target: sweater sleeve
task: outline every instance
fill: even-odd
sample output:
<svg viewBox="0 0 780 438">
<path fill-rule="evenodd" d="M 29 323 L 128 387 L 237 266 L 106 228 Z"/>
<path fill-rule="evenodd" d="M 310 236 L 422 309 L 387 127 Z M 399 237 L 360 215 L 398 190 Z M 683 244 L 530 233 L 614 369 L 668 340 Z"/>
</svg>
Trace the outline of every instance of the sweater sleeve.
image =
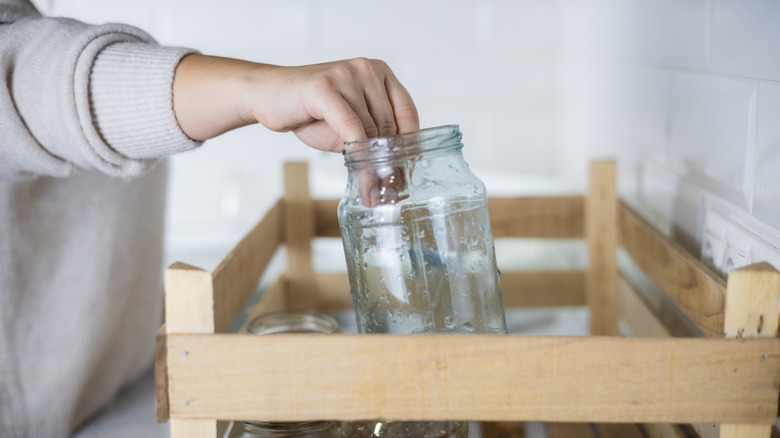
<svg viewBox="0 0 780 438">
<path fill-rule="evenodd" d="M 94 169 L 113 176 L 130 177 L 141 175 L 163 156 L 197 147 L 199 143 L 187 138 L 176 121 L 172 103 L 172 87 L 174 71 L 181 58 L 194 51 L 188 49 L 159 46 L 148 34 L 134 27 L 118 24 L 92 26 L 70 19 L 41 17 L 27 2 L 4 0 L 0 6 L 0 73 L 5 80 L 5 87 L 0 87 L 0 180 L 18 180 L 43 175 L 65 177 L 84 169 Z"/>
</svg>

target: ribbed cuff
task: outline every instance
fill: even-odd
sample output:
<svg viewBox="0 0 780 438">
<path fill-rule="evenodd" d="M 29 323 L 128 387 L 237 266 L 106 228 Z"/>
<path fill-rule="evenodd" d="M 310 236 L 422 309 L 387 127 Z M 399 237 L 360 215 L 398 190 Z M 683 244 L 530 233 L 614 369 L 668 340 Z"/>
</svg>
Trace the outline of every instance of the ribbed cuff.
<svg viewBox="0 0 780 438">
<path fill-rule="evenodd" d="M 90 110 L 99 134 L 109 147 L 128 158 L 141 160 L 157 158 L 192 149 L 201 144 L 185 136 L 177 121 L 173 109 L 172 87 L 175 68 L 183 56 L 195 52 L 190 49 L 165 47 L 139 42 L 117 42 L 103 48 L 94 60 L 89 81 Z"/>
</svg>

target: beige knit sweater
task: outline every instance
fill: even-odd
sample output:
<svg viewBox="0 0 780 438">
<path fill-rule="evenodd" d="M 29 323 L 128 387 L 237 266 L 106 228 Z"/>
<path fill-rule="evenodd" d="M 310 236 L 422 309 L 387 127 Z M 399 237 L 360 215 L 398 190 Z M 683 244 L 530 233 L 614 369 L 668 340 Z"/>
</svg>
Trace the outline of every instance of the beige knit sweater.
<svg viewBox="0 0 780 438">
<path fill-rule="evenodd" d="M 0 0 L 0 74 L 6 87 L 0 87 L 0 437 L 66 437 L 100 411 L 124 387 L 152 364 L 154 333 L 161 321 L 162 297 L 161 269 L 162 233 L 166 171 L 159 158 L 198 146 L 181 132 L 172 110 L 172 83 L 175 66 L 190 50 L 161 47 L 142 31 L 125 25 L 90 26 L 73 20 L 43 18 L 24 0 Z"/>
</svg>

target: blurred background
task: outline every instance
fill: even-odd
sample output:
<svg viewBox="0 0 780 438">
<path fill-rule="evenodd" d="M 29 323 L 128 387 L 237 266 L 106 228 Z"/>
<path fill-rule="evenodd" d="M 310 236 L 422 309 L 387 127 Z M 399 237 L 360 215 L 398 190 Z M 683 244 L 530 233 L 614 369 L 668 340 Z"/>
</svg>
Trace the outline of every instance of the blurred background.
<svg viewBox="0 0 780 438">
<path fill-rule="evenodd" d="M 780 7 L 779 1 L 684 0 L 436 0 L 420 1 L 296 0 L 274 1 L 246 0 L 138 0 L 131 2 L 96 0 L 43 0 L 36 3 L 46 13 L 97 23 L 116 21 L 140 26 L 165 44 L 194 47 L 205 53 L 285 65 L 306 64 L 359 56 L 385 59 L 410 91 L 420 111 L 422 127 L 460 123 L 464 137 L 466 159 L 492 195 L 583 192 L 589 159 L 614 158 L 618 161 L 620 195 L 660 229 L 722 271 L 758 260 L 768 260 L 780 269 Z M 315 197 L 341 197 L 346 175 L 341 156 L 309 150 L 291 134 L 277 134 L 255 125 L 208 142 L 201 150 L 172 157 L 166 244 L 169 262 L 177 258 L 210 269 L 281 195 L 282 163 L 287 160 L 308 160 L 312 167 L 311 185 Z"/>
<path fill-rule="evenodd" d="M 764 259 L 780 269 L 780 29 L 780 2 L 768 0 L 403 0 L 391 1 L 317 0 L 132 0 L 37 0 L 36 5 L 47 15 L 68 16 L 91 23 L 124 22 L 148 31 L 163 44 L 193 47 L 204 53 L 285 65 L 300 65 L 360 56 L 386 60 L 415 99 L 423 127 L 458 123 L 464 135 L 466 159 L 493 196 L 582 193 L 586 189 L 588 164 L 591 159 L 617 159 L 620 196 L 663 232 L 721 272 Z M 309 150 L 291 134 L 280 134 L 252 125 L 207 142 L 200 150 L 172 157 L 166 231 L 166 264 L 179 260 L 211 270 L 282 194 L 282 162 L 303 159 L 310 163 L 313 196 L 340 198 L 347 180 L 342 156 Z M 496 242 L 499 267 L 521 264 L 523 268 L 578 268 L 584 264 L 582 247 L 560 241 L 552 249 L 528 241 L 523 252 Z M 532 334 L 587 334 L 587 314 L 581 308 L 565 319 L 537 311 L 509 321 L 510 331 Z M 339 239 L 315 247 L 315 269 L 343 269 Z M 146 406 L 136 423 L 151 422 L 152 385 L 133 396 Z M 167 425 L 155 425 L 154 434 L 167 435 Z"/>
</svg>

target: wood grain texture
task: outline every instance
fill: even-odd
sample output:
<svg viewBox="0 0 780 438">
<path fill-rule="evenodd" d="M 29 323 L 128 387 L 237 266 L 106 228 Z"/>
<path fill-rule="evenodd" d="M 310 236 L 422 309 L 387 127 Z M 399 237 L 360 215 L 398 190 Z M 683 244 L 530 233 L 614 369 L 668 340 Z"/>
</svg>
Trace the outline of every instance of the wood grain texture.
<svg viewBox="0 0 780 438">
<path fill-rule="evenodd" d="M 723 322 L 725 302 L 725 282 L 715 273 L 690 255 L 678 245 L 668 239 L 643 219 L 627 205 L 621 204 L 619 211 L 619 227 L 620 243 L 636 263 L 653 281 L 657 285 L 664 290 L 677 305 L 706 336 L 723 336 Z"/>
<path fill-rule="evenodd" d="M 739 339 L 752 338 L 776 338 L 778 330 L 778 303 L 780 299 L 780 273 L 766 262 L 756 264 L 733 270 L 729 273 L 727 281 L 726 303 L 724 313 L 724 331 L 726 337 Z M 769 438 L 771 433 L 771 426 L 757 425 L 720 424 L 720 438 Z M 780 370 L 777 370 L 774 387 L 776 400 L 780 384 Z M 774 414 L 777 410 L 777 405 L 770 406 L 760 406 L 759 409 L 770 409 Z"/>
<path fill-rule="evenodd" d="M 481 438 L 526 438 L 525 429 L 525 424 L 521 422 L 483 422 L 481 425 Z"/>
<path fill-rule="evenodd" d="M 269 210 L 258 224 L 237 244 L 213 272 L 214 304 L 216 331 L 220 333 L 224 332 L 228 329 L 257 287 L 261 276 L 282 241 L 283 219 L 282 204 L 280 200 Z"/>
<path fill-rule="evenodd" d="M 720 438 L 770 438 L 772 431 L 772 425 L 745 425 L 723 424 L 720 427 Z"/>
<path fill-rule="evenodd" d="M 644 435 L 638 426 L 634 424 L 621 424 L 597 424 L 596 428 L 599 434 L 600 438 L 644 438 Z"/>
<path fill-rule="evenodd" d="M 285 241 L 287 245 L 287 265 L 286 270 L 291 308 L 300 309 L 314 309 L 317 305 L 316 287 L 312 265 L 311 241 L 315 232 L 315 215 L 314 204 L 310 196 L 308 173 L 308 165 L 304 162 L 287 162 L 284 167 Z"/>
<path fill-rule="evenodd" d="M 210 272 L 182 263 L 175 263 L 165 272 L 165 322 L 166 336 L 168 340 L 171 333 L 188 333 L 211 334 L 215 332 L 213 289 L 212 277 Z M 171 438 L 218 438 L 218 428 L 217 421 L 213 419 L 186 419 L 170 418 Z M 167 368 L 170 372 L 171 365 L 170 348 L 168 347 L 165 355 L 167 359 Z M 172 390 L 169 371 L 168 376 L 168 397 L 170 413 L 170 397 Z"/>
<path fill-rule="evenodd" d="M 316 273 L 315 277 L 318 299 L 318 309 L 323 311 L 338 310 L 349 310 L 353 309 L 353 304 L 350 292 L 350 286 L 348 277 L 346 272 L 341 272 L 337 273 Z"/>
<path fill-rule="evenodd" d="M 585 201 L 585 236 L 588 254 L 588 266 L 586 270 L 586 300 L 590 313 L 590 334 L 595 335 L 618 335 L 619 297 L 617 287 L 617 208 L 618 204 L 616 182 L 616 166 L 614 162 L 592 162 L 590 169 L 590 178 L 588 191 Z"/>
<path fill-rule="evenodd" d="M 219 433 L 219 428 L 216 420 L 204 419 L 180 419 L 172 418 L 170 421 L 171 438 L 217 438 L 222 436 Z"/>
<path fill-rule="evenodd" d="M 168 387 L 167 360 L 166 329 L 164 323 L 158 331 L 156 335 L 155 350 L 155 395 L 156 417 L 158 423 L 162 423 L 167 422 L 170 417 L 168 399 Z"/>
<path fill-rule="evenodd" d="M 621 299 L 621 315 L 623 319 L 629 326 L 634 336 L 643 337 L 672 337 L 673 334 L 646 302 L 640 293 L 621 275 L 618 282 Z M 677 424 L 648 423 L 640 426 L 648 438 L 686 438 L 685 434 Z"/>
<path fill-rule="evenodd" d="M 577 270 L 552 270 L 548 271 L 502 271 L 500 279 L 504 306 L 509 308 L 516 307 L 568 307 L 585 305 L 585 271 Z"/>
<path fill-rule="evenodd" d="M 339 199 L 313 199 L 315 222 L 315 236 L 320 237 L 328 237 L 341 238 L 341 234 L 338 219 L 338 209 Z"/>
<path fill-rule="evenodd" d="M 265 292 L 253 310 L 254 311 L 253 316 L 256 316 L 262 313 L 266 313 L 285 310 L 289 308 L 289 299 L 287 289 L 287 279 L 285 275 L 281 275 L 278 279 L 271 284 Z"/>
<path fill-rule="evenodd" d="M 768 263 L 763 262 L 733 270 L 728 275 L 726 301 L 724 313 L 724 330 L 727 337 L 739 338 L 766 337 L 776 337 L 778 329 L 778 301 L 780 297 L 780 273 Z"/>
<path fill-rule="evenodd" d="M 322 419 L 351 420 L 377 418 L 416 420 L 462 419 L 487 421 L 702 422 L 714 421 L 772 424 L 775 419 L 777 370 L 780 365 L 780 339 L 676 339 L 596 337 L 556 337 L 468 335 L 327 335 L 280 335 L 261 337 L 250 335 L 203 335 L 171 334 L 168 343 L 171 417 L 176 418 L 227 418 L 246 420 L 296 421 Z"/>
<path fill-rule="evenodd" d="M 640 425 L 644 431 L 646 436 L 649 438 L 688 438 L 679 425 L 672 424 L 652 423 Z"/>
<path fill-rule="evenodd" d="M 177 261 L 165 271 L 165 324 L 167 333 L 215 333 L 213 282 L 211 272 L 189 265 Z"/>
<path fill-rule="evenodd" d="M 584 212 L 582 196 L 552 196 L 548 197 L 491 197 L 488 201 L 488 206 L 492 232 L 494 238 L 509 237 L 553 238 L 581 238 L 584 234 Z"/>
<path fill-rule="evenodd" d="M 587 423 L 547 423 L 546 426 L 548 438 L 596 438 L 593 426 Z"/>
</svg>

